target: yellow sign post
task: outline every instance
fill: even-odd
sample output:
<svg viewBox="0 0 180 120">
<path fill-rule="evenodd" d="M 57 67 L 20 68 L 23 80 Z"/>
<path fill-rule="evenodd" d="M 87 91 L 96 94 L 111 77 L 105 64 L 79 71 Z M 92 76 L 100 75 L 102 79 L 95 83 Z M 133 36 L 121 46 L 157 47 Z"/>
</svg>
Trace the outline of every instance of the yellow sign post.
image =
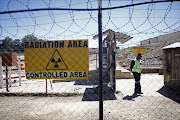
<svg viewBox="0 0 180 120">
<path fill-rule="evenodd" d="M 25 41 L 24 44 L 25 63 L 26 77 L 28 79 L 88 79 L 89 77 L 89 57 L 88 44 L 88 40 L 72 40 L 52 41 L 45 41 L 39 40 L 41 41 Z"/>
<path fill-rule="evenodd" d="M 145 47 L 133 47 L 133 53 L 140 53 L 145 54 Z"/>
</svg>

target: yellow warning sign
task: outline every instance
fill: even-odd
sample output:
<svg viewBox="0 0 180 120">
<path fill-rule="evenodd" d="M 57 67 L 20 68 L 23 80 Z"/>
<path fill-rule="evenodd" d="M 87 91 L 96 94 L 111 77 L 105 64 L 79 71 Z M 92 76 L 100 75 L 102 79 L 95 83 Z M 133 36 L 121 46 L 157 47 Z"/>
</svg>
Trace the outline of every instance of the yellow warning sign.
<svg viewBox="0 0 180 120">
<path fill-rule="evenodd" d="M 38 41 L 25 41 L 24 44 L 25 64 L 26 75 L 27 79 L 88 79 L 89 77 L 89 57 L 88 44 L 88 40 L 71 40 L 51 41 L 45 41 L 42 40 Z"/>
<path fill-rule="evenodd" d="M 133 53 L 140 53 L 145 54 L 145 48 L 143 47 L 133 47 Z"/>
</svg>

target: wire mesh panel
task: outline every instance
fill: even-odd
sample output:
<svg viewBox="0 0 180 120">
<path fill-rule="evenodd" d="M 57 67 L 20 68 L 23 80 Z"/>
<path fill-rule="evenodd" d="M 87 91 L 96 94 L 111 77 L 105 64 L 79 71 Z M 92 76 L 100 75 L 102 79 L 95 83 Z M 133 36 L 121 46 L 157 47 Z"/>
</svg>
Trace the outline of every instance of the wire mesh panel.
<svg viewBox="0 0 180 120">
<path fill-rule="evenodd" d="M 78 120 L 98 120 L 100 108 L 99 106 L 100 92 L 103 92 L 103 119 L 108 120 L 124 120 L 129 119 L 142 120 L 146 119 L 175 120 L 180 120 L 180 13 L 180 1 L 122 0 L 102 0 L 102 9 L 98 9 L 98 0 L 62 0 L 58 1 L 52 0 L 40 0 L 36 1 L 32 0 L 5 0 L 0 2 L 0 119 L 4 120 L 8 119 L 46 119 L 65 120 L 69 119 Z M 99 46 L 98 41 L 98 10 L 102 10 L 102 31 L 103 45 Z M 99 91 L 99 75 L 102 72 L 102 91 Z M 99 57 L 102 53 L 102 63 L 99 64 Z M 103 51 L 99 52 L 99 47 L 103 47 Z M 102 67 L 102 71 L 98 69 Z"/>
</svg>

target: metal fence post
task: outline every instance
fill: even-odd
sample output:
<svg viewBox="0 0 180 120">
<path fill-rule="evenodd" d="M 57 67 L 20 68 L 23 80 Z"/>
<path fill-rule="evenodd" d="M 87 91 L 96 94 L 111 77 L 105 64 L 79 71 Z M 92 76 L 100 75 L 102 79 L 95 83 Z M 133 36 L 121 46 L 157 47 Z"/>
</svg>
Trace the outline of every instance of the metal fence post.
<svg viewBox="0 0 180 120">
<path fill-rule="evenodd" d="M 46 96 L 48 91 L 47 88 L 48 90 L 47 85 L 47 79 L 45 79 L 46 81 Z"/>
<path fill-rule="evenodd" d="M 99 38 L 99 120 L 103 120 L 103 88 L 102 81 L 103 83 L 102 78 L 102 52 L 103 54 L 102 47 L 102 10 L 100 10 L 102 7 L 102 0 L 98 0 L 98 9 L 99 7 L 98 14 L 98 28 L 99 34 L 98 32 Z"/>
<path fill-rule="evenodd" d="M 97 68 L 97 52 L 96 54 L 96 70 Z"/>
<path fill-rule="evenodd" d="M 112 53 L 113 61 L 113 78 L 112 76 L 113 80 L 113 89 L 115 93 L 116 91 L 116 76 L 115 78 L 116 74 L 115 75 L 116 71 L 116 63 L 115 56 L 115 52 Z"/>
<path fill-rule="evenodd" d="M 1 54 L 0 56 L 0 88 L 3 88 L 3 74 L 2 61 Z"/>
<path fill-rule="evenodd" d="M 116 36 L 114 32 L 114 47 L 113 45 L 114 49 L 112 54 L 113 60 L 113 89 L 115 93 L 116 91 Z"/>
</svg>

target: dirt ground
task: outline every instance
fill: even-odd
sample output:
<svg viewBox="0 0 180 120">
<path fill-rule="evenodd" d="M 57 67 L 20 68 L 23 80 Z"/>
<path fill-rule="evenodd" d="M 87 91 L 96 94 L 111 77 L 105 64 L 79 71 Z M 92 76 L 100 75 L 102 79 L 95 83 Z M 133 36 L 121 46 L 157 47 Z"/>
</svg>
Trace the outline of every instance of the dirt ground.
<svg viewBox="0 0 180 120">
<path fill-rule="evenodd" d="M 80 96 L 64 97 L 0 97 L 0 119 L 3 120 L 97 120 L 99 116 L 99 101 L 83 101 L 84 96 L 78 95 Z M 180 120 L 180 104 L 168 98 L 161 96 L 123 96 L 120 92 L 116 96 L 116 100 L 104 100 L 104 120 L 146 120 L 153 120 L 151 119 L 158 120 Z"/>
<path fill-rule="evenodd" d="M 12 87 L 8 89 L 11 91 L 6 93 L 6 88 L 0 89 L 0 120 L 99 120 L 99 109 L 98 94 L 97 90 L 98 80 L 84 80 L 64 82 L 58 82 L 52 83 L 53 90 L 48 80 L 48 93 L 52 94 L 55 93 L 61 94 L 64 93 L 69 93 L 69 94 L 57 96 L 56 95 L 42 96 L 45 92 L 45 80 L 23 80 L 21 86 L 17 83 L 13 83 Z M 104 112 L 103 114 L 104 120 L 180 120 L 180 95 L 175 93 L 171 90 L 164 86 L 163 75 L 153 74 L 142 74 L 141 83 L 144 94 L 139 96 L 135 95 L 132 95 L 134 91 L 134 79 L 116 79 L 116 88 L 118 92 L 116 94 L 103 83 L 104 89 Z M 29 96 L 27 95 L 33 93 L 38 96 Z M 26 94 L 27 96 L 16 96 L 16 95 Z M 42 94 L 38 97 L 39 92 Z M 13 92 L 13 95 L 8 94 Z"/>
</svg>

